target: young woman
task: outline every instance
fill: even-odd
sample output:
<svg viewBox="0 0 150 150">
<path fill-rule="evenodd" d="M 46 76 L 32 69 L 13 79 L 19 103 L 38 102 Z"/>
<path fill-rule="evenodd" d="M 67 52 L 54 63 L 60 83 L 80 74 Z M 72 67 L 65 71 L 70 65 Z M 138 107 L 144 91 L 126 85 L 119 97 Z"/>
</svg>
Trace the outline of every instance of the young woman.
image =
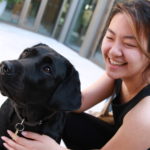
<svg viewBox="0 0 150 150">
<path fill-rule="evenodd" d="M 150 66 L 150 1 L 146 0 L 138 0 L 127 3 L 117 4 L 113 12 L 106 32 L 102 44 L 102 51 L 106 65 L 106 72 L 98 81 L 82 92 L 82 107 L 75 113 L 71 113 L 67 119 L 63 135 L 63 139 L 69 149 L 85 150 L 97 148 L 103 150 L 146 150 L 150 148 L 150 96 L 150 86 L 149 82 Z M 29 140 L 19 137 L 14 141 L 6 137 L 1 137 L 4 141 L 4 146 L 9 150 L 68 150 L 59 145 L 52 139 L 44 135 L 28 132 L 21 133 L 26 137 L 33 140 Z M 112 102 L 112 106 L 115 122 L 113 126 L 87 114 L 83 113 L 83 111 L 98 103 L 111 95 L 115 96 Z M 14 132 L 8 131 L 10 138 L 14 136 Z"/>
</svg>

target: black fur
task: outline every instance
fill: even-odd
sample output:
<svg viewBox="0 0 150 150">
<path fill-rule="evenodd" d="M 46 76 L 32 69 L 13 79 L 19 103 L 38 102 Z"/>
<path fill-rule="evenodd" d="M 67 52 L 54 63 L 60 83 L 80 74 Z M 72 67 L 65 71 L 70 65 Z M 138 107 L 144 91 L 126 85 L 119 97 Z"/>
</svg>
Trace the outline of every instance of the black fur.
<svg viewBox="0 0 150 150">
<path fill-rule="evenodd" d="M 29 48 L 25 49 L 18 59 L 9 61 L 3 61 L 0 65 L 0 90 L 2 94 L 8 97 L 8 98 L 1 107 L 0 112 L 0 136 L 8 136 L 6 132 L 7 129 L 15 131 L 15 124 L 22 121 L 21 120 L 16 113 L 14 107 L 16 107 L 18 111 L 20 116 L 25 119 L 25 123 L 24 123 L 26 131 L 33 131 L 41 134 L 45 134 L 53 138 L 59 143 L 61 138 L 61 136 L 65 121 L 65 118 L 68 112 L 79 108 L 81 104 L 80 82 L 78 73 L 70 62 L 65 58 L 46 45 L 44 44 L 39 44 Z M 6 150 L 3 146 L 2 142 L 4 141 L 0 140 L 0 150 Z M 44 121 L 40 124 L 36 124 L 41 121 L 40 120 Z"/>
</svg>

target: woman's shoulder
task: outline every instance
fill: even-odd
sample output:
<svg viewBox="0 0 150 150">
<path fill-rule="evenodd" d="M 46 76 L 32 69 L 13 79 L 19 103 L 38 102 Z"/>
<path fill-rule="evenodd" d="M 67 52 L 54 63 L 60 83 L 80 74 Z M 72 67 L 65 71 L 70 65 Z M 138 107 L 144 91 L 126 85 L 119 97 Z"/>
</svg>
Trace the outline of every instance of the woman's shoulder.
<svg viewBox="0 0 150 150">
<path fill-rule="evenodd" d="M 145 97 L 134 107 L 128 112 L 124 118 L 124 122 L 127 122 L 132 125 L 136 128 L 136 127 L 141 129 L 143 128 L 144 130 L 142 131 L 147 131 L 145 130 L 150 131 L 149 128 L 150 130 L 150 118 L 149 120 L 150 114 L 150 96 L 147 96 Z M 149 132 L 149 136 L 150 136 L 150 132 Z"/>
<path fill-rule="evenodd" d="M 106 150 L 111 149 L 116 150 L 120 149 L 127 150 L 135 150 L 133 149 L 140 150 L 145 150 L 149 148 L 150 148 L 150 118 L 149 120 L 150 112 L 150 96 L 146 96 L 148 97 L 145 97 L 132 109 L 128 112 L 124 118 L 123 123 L 117 132 L 112 138 L 102 149 Z"/>
<path fill-rule="evenodd" d="M 131 139 L 132 140 L 132 144 L 134 144 L 136 148 L 138 147 L 140 149 L 148 149 L 150 146 L 150 140 L 149 142 L 150 136 L 150 118 L 149 120 L 150 112 L 150 96 L 146 96 L 148 97 L 143 98 L 135 107 L 128 112 L 124 118 L 123 123 L 121 127 L 123 131 L 123 133 L 127 136 L 129 141 L 128 141 L 129 143 Z M 134 139 L 132 138 L 133 136 L 134 138 Z"/>
</svg>

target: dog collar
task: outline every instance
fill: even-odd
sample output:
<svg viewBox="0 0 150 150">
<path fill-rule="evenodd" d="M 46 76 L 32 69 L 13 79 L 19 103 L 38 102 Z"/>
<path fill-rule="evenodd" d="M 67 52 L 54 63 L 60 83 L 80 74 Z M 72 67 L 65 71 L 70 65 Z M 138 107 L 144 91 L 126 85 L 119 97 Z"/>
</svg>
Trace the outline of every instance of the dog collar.
<svg viewBox="0 0 150 150">
<path fill-rule="evenodd" d="M 57 113 L 55 112 L 54 112 L 48 116 L 47 116 L 44 118 L 36 122 L 30 122 L 25 120 L 26 119 L 22 117 L 19 112 L 17 108 L 16 104 L 13 105 L 18 118 L 19 118 L 20 121 L 24 120 L 23 125 L 24 124 L 30 126 L 35 126 L 43 124 L 44 122 L 48 120 Z"/>
</svg>

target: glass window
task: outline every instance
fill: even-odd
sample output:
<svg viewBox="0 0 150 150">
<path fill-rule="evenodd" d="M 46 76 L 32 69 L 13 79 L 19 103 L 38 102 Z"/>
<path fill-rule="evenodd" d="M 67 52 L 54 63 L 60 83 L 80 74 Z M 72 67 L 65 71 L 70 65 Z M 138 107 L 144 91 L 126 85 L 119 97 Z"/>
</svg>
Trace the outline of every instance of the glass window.
<svg viewBox="0 0 150 150">
<path fill-rule="evenodd" d="M 78 8 L 77 8 L 73 18 L 71 26 L 68 33 L 67 37 L 65 41 L 65 44 L 72 48 L 73 49 L 77 51 L 79 51 L 80 48 L 85 36 L 87 30 L 93 14 L 97 1 L 98 0 L 81 0 L 83 1 L 79 1 Z"/>
<path fill-rule="evenodd" d="M 72 0 L 66 0 L 63 6 L 61 14 L 59 19 L 58 22 L 56 29 L 56 30 L 53 36 L 54 36 L 55 39 L 59 39 L 59 37 L 61 33 L 63 26 L 65 22 L 68 11 L 70 7 L 71 1 Z"/>
<path fill-rule="evenodd" d="M 38 13 L 41 2 L 40 0 L 31 0 L 28 10 L 25 21 L 24 20 L 24 25 L 29 27 L 33 27 L 34 25 L 37 14 Z"/>
<path fill-rule="evenodd" d="M 57 20 L 58 15 L 63 1 L 61 0 L 48 0 L 46 7 L 44 11 L 44 12 L 41 22 L 38 32 L 46 35 L 51 35 L 52 32 L 54 28 L 55 24 Z"/>
<path fill-rule="evenodd" d="M 95 52 L 92 57 L 92 60 L 97 64 L 104 68 L 105 65 L 101 51 L 101 47 L 102 39 L 101 40 L 100 38 L 99 43 Z M 120 2 L 125 0 L 116 0 L 116 2 Z M 105 30 L 105 29 L 104 28 L 104 30 Z M 102 37 L 103 37 L 103 36 L 102 35 Z"/>
<path fill-rule="evenodd" d="M 22 2 L 5 1 L 6 3 L 6 7 L 4 11 L 2 13 L 0 17 L 0 19 L 4 21 L 13 23 L 14 24 L 18 24 L 18 23 L 22 9 L 24 4 L 24 0 L 20 1 Z"/>
</svg>

